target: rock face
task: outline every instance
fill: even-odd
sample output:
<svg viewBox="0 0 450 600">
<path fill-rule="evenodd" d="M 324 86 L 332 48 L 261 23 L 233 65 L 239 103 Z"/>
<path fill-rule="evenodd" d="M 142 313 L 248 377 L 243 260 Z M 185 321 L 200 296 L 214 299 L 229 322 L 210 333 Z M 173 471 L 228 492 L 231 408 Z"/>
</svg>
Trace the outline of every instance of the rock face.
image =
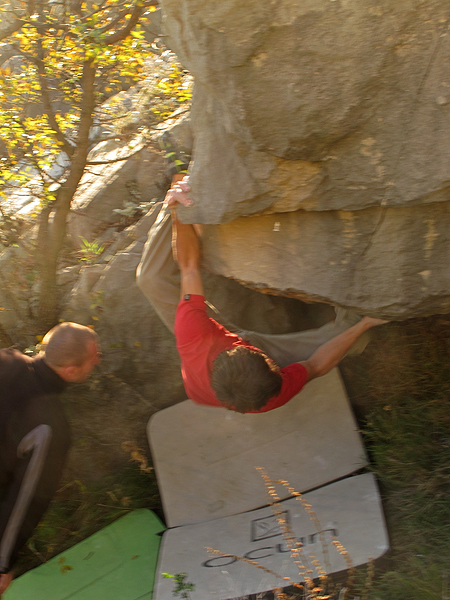
<svg viewBox="0 0 450 600">
<path fill-rule="evenodd" d="M 196 207 L 183 211 L 181 220 L 211 224 L 205 240 L 208 269 L 260 289 L 350 306 L 367 313 L 394 319 L 450 310 L 450 278 L 448 272 L 450 248 L 449 161 L 450 142 L 449 9 L 445 0 L 406 0 L 397 4 L 386 0 L 304 0 L 192 1 L 161 0 L 168 43 L 196 79 L 192 116 L 195 155 L 190 174 Z"/>
<path fill-rule="evenodd" d="M 284 213 L 238 219 L 232 223 L 215 226 L 207 226 L 204 247 L 208 268 L 234 278 L 263 291 L 269 291 L 308 300 L 330 300 L 339 305 L 354 309 L 359 313 L 377 315 L 392 319 L 444 312 L 450 308 L 449 227 L 448 203 L 437 203 L 425 207 L 416 206 L 403 209 L 369 209 L 358 211 L 303 212 L 300 219 L 297 213 Z"/>
<path fill-rule="evenodd" d="M 108 224 L 114 225 L 120 218 L 115 211 L 139 205 L 139 201 L 149 201 L 153 198 L 160 196 L 163 191 L 162 187 L 164 167 L 164 160 L 160 153 L 144 148 L 142 143 L 137 143 L 135 148 L 124 147 L 109 149 L 107 141 L 95 148 L 93 159 L 99 161 L 116 161 L 109 164 L 91 167 L 85 174 L 82 179 L 73 200 L 71 212 L 68 221 L 68 231 L 74 245 L 78 247 L 81 236 L 91 242 L 98 236 L 98 230 Z M 131 156 L 128 160 L 118 161 L 122 156 Z"/>
</svg>

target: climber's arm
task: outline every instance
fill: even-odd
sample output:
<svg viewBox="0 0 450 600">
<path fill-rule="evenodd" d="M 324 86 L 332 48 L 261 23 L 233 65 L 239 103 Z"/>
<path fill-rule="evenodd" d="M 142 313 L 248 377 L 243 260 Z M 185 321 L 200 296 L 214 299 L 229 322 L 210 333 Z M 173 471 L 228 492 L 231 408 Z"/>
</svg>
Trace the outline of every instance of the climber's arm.
<svg viewBox="0 0 450 600">
<path fill-rule="evenodd" d="M 172 246 L 174 258 L 179 265 L 181 277 L 181 299 L 187 294 L 193 294 L 204 295 L 203 285 L 200 270 L 201 252 L 200 245 L 200 241 L 196 231 L 194 225 L 181 223 L 178 219 L 176 213 L 176 205 L 179 203 L 185 206 L 191 206 L 192 202 L 187 194 L 190 189 L 187 182 L 188 178 L 184 177 L 181 181 L 173 182 L 172 186 L 166 196 L 166 202 L 171 209 L 172 223 Z"/>
<path fill-rule="evenodd" d="M 308 372 L 308 381 L 326 374 L 339 363 L 351 347 L 364 332 L 373 327 L 386 323 L 386 321 L 369 317 L 364 317 L 361 321 L 325 343 L 318 348 L 307 361 L 299 363 L 304 365 Z"/>
<path fill-rule="evenodd" d="M 190 224 L 184 224 L 177 220 L 175 209 L 172 209 L 172 218 L 173 230 L 172 239 L 174 258 L 178 263 L 180 269 L 181 279 L 181 299 L 187 294 L 193 294 L 204 295 L 203 285 L 200 270 L 200 261 L 201 257 L 200 242 L 196 232 L 194 226 Z"/>
</svg>

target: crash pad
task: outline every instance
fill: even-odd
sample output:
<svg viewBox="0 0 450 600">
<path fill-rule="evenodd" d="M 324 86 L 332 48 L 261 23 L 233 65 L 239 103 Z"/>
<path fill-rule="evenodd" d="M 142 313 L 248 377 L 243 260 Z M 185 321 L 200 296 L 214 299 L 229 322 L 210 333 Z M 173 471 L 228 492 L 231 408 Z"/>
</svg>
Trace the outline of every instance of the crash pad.
<svg viewBox="0 0 450 600">
<path fill-rule="evenodd" d="M 158 412 L 150 419 L 147 430 L 167 523 L 171 527 L 201 522 L 253 510 L 267 504 L 266 490 L 255 468 L 261 466 L 276 474 L 277 478 L 289 480 L 298 491 L 303 492 L 333 481 L 356 471 L 366 462 L 365 453 L 338 369 L 333 369 L 330 373 L 307 384 L 301 392 L 284 406 L 270 412 L 259 414 L 240 414 L 220 407 L 202 406 L 189 400 Z"/>
<path fill-rule="evenodd" d="M 155 576 L 155 571 L 162 533 L 165 527 L 154 513 L 144 508 L 130 513 L 37 568 L 26 573 L 14 581 L 2 598 L 6 600 L 112 600 L 151 600 Z"/>
<path fill-rule="evenodd" d="M 370 472 L 350 477 L 305 494 L 303 498 L 315 513 L 316 521 L 298 499 L 292 498 L 281 502 L 276 509 L 289 525 L 295 539 L 303 545 L 300 559 L 306 568 L 300 572 L 289 551 L 288 543 L 272 507 L 268 506 L 254 511 L 197 524 L 170 529 L 164 532 L 154 594 L 155 600 L 173 600 L 173 580 L 164 578 L 163 573 L 186 573 L 188 581 L 196 586 L 191 595 L 196 600 L 223 600 L 265 592 L 277 586 L 286 587 L 290 582 L 303 582 L 305 569 L 312 569 L 308 576 L 315 579 L 320 574 L 313 560 L 316 560 L 328 574 L 344 570 L 348 565 L 344 556 L 332 542 L 337 539 L 348 553 L 353 565 L 357 566 L 379 557 L 388 549 L 388 539 L 379 494 L 374 476 Z M 243 557 L 273 571 L 278 577 L 234 557 Z M 225 556 L 208 552 L 207 547 L 222 552 Z"/>
</svg>

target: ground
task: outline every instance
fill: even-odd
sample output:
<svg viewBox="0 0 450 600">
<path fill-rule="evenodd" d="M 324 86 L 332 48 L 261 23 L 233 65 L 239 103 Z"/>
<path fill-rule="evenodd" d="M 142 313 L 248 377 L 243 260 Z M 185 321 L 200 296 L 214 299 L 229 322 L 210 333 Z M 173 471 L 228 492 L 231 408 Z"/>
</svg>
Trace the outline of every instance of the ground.
<svg viewBox="0 0 450 600">
<path fill-rule="evenodd" d="M 436 316 L 389 324 L 374 330 L 373 340 L 362 356 L 344 359 L 341 370 L 371 461 L 370 467 L 377 476 L 382 495 L 392 549 L 376 564 L 373 582 L 366 566 L 357 572 L 354 586 L 344 597 L 377 600 L 444 600 L 449 597 L 450 553 L 450 316 Z M 145 425 L 153 409 L 150 403 L 117 378 L 94 374 L 90 382 L 72 389 L 64 398 L 74 431 L 74 445 L 65 478 L 48 513 L 20 558 L 19 573 L 31 568 L 84 538 L 130 510 L 143 507 L 151 508 L 163 519 L 156 481 L 146 442 Z M 337 584 L 347 586 L 348 580 L 345 575 Z M 336 598 L 340 595 L 330 589 L 331 597 Z M 305 597 L 293 592 L 292 597 Z"/>
</svg>

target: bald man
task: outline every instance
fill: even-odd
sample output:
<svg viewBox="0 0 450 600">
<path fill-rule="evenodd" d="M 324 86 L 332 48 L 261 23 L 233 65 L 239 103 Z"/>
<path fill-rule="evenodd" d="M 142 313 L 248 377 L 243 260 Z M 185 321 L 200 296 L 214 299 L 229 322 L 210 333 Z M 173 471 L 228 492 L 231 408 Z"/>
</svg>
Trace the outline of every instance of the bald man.
<svg viewBox="0 0 450 600">
<path fill-rule="evenodd" d="M 29 357 L 14 349 L 0 349 L 0 597 L 12 580 L 12 570 L 20 548 L 25 544 L 43 515 L 59 484 L 70 443 L 69 426 L 59 396 L 69 382 L 84 382 L 100 359 L 98 335 L 91 329 L 75 323 L 66 322 L 56 326 L 45 335 L 38 355 Z"/>
</svg>

